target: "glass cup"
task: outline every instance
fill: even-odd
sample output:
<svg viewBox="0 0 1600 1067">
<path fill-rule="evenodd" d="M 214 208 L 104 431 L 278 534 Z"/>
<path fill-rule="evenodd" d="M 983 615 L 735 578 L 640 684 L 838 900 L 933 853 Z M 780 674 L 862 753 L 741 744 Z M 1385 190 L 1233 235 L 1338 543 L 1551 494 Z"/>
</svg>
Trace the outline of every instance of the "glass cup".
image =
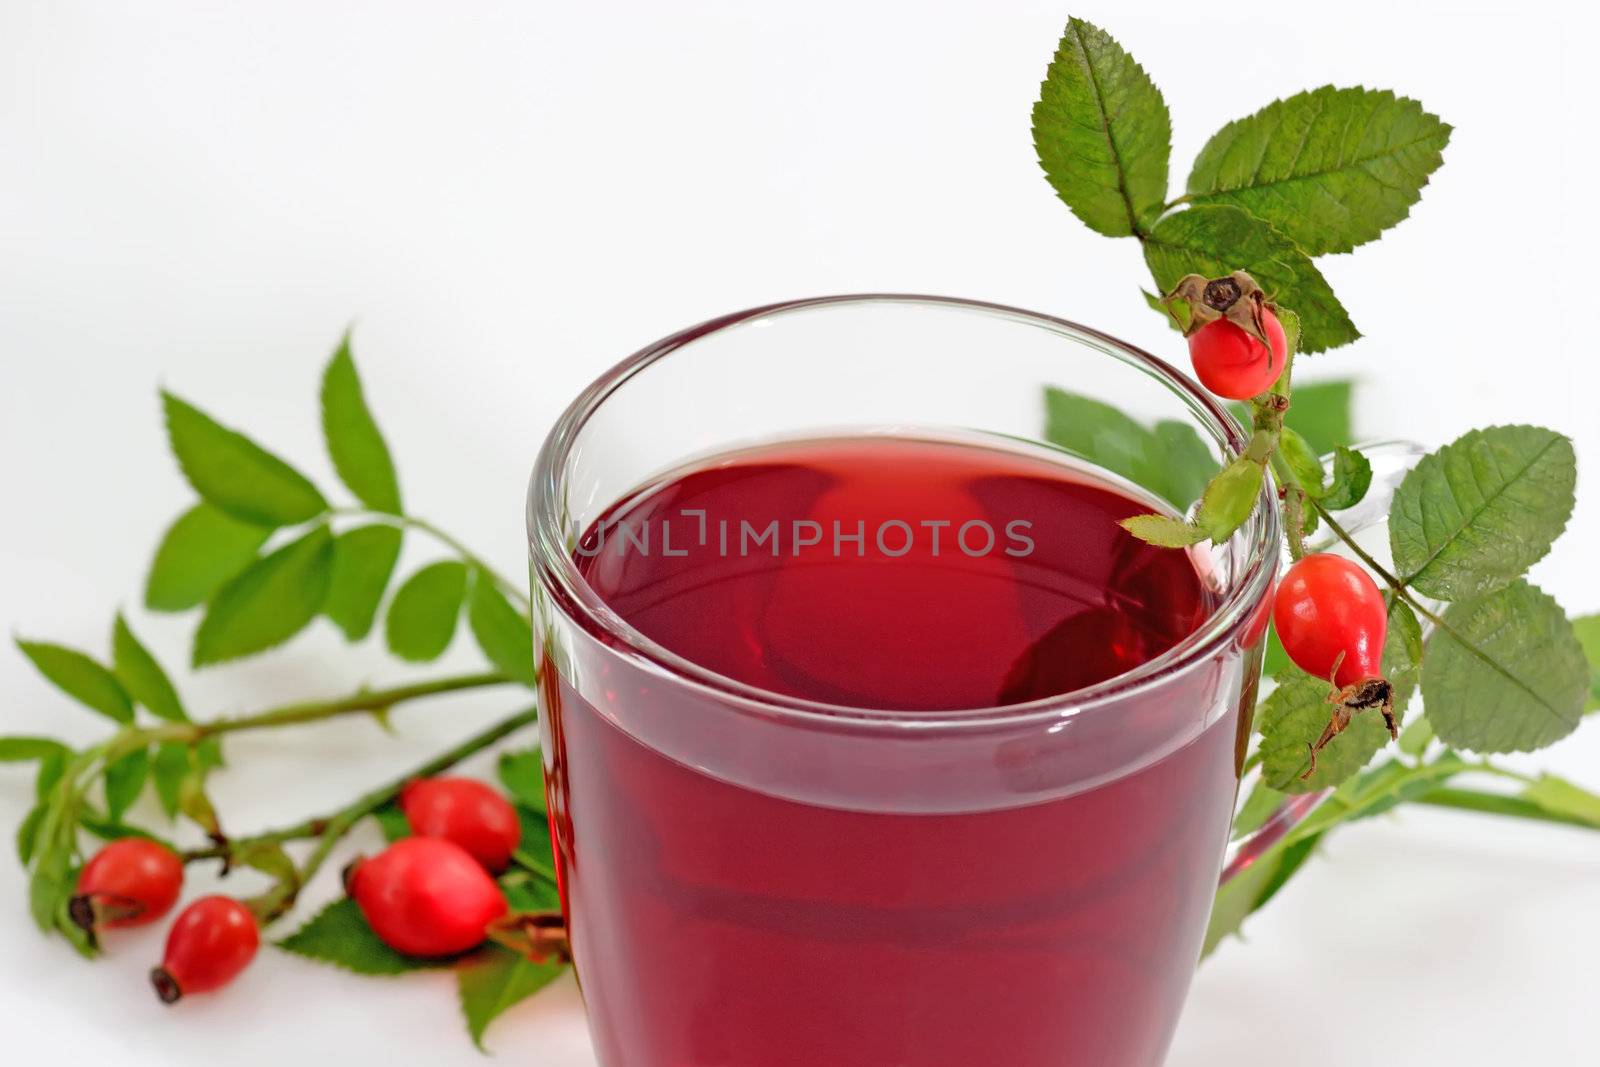
<svg viewBox="0 0 1600 1067">
<path fill-rule="evenodd" d="M 1071 453 L 1132 481 L 1165 470 L 1170 448 L 1201 449 L 1218 465 L 1244 448 L 1247 436 L 1215 401 L 1161 360 L 1084 326 L 999 305 L 920 296 L 866 295 L 800 300 L 732 314 L 675 334 L 633 355 L 586 389 L 559 419 L 536 462 L 528 508 L 544 752 L 563 911 L 599 1062 L 608 1067 L 1147 1067 L 1162 1061 L 1193 974 L 1224 855 L 1260 672 L 1262 636 L 1281 543 L 1277 499 L 1269 483 L 1251 520 L 1227 542 L 1197 554 L 1217 606 L 1192 635 L 1134 670 L 1075 692 L 1028 703 L 932 713 L 825 705 L 751 687 L 682 658 L 636 631 L 589 588 L 573 559 L 580 535 L 617 500 L 655 477 L 702 458 L 775 439 L 889 432 L 921 437 L 951 434 Z M 1077 397 L 1055 408 L 1052 446 L 1043 437 L 1048 386 Z M 1110 405 L 1152 432 L 1119 432 L 1097 405 Z"/>
</svg>

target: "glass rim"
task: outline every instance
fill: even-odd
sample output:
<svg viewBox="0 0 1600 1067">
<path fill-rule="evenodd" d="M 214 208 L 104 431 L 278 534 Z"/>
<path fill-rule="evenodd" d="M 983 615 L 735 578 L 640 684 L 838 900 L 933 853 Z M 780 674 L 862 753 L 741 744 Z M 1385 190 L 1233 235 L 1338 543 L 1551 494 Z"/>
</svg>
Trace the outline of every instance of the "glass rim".
<svg viewBox="0 0 1600 1067">
<path fill-rule="evenodd" d="M 1281 521 L 1272 477 L 1264 479 L 1260 504 L 1234 538 L 1249 538 L 1243 572 L 1204 624 L 1168 650 L 1133 669 L 1085 688 L 1023 703 L 938 711 L 889 710 L 813 701 L 753 686 L 704 667 L 648 638 L 613 610 L 590 586 L 573 560 L 561 522 L 568 462 L 579 435 L 608 398 L 639 373 L 698 340 L 754 320 L 843 305 L 909 305 L 975 313 L 1042 328 L 1070 339 L 1088 339 L 1114 350 L 1114 356 L 1156 378 L 1180 398 L 1221 444 L 1235 456 L 1244 450 L 1250 438 L 1224 406 L 1193 381 L 1160 358 L 1102 332 L 1070 320 L 994 302 L 912 293 L 858 293 L 820 296 L 776 302 L 718 316 L 669 335 L 642 348 L 606 371 L 578 394 L 557 419 L 539 451 L 529 484 L 526 513 L 532 576 L 561 610 L 592 635 L 609 638 L 608 648 L 652 672 L 763 714 L 793 717 L 818 727 L 884 729 L 894 732 L 1013 725 L 1025 720 L 1056 721 L 1146 691 L 1217 653 L 1246 625 L 1264 600 L 1278 568 Z"/>
</svg>

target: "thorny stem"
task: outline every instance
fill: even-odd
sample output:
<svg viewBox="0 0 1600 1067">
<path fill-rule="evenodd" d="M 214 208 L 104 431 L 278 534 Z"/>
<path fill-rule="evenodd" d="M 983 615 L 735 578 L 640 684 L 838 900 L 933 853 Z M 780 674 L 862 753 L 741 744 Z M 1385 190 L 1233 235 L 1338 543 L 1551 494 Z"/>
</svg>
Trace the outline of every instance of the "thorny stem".
<svg viewBox="0 0 1600 1067">
<path fill-rule="evenodd" d="M 78 754 L 62 773 L 40 835 L 57 832 L 66 825 L 76 825 L 87 781 L 123 756 L 154 744 L 170 742 L 194 745 L 210 737 L 253 729 L 307 723 L 352 713 L 382 711 L 404 701 L 433 695 L 513 682 L 511 678 L 493 671 L 455 676 L 383 690 L 362 692 L 340 699 L 289 704 L 250 715 L 198 723 L 166 723 L 150 727 L 126 726 L 107 740 Z"/>
<path fill-rule="evenodd" d="M 1270 448 L 1265 458 L 1284 489 L 1285 530 L 1291 557 L 1297 560 L 1305 554 L 1303 535 L 1305 493 L 1277 449 L 1287 413 L 1291 406 L 1292 375 L 1296 353 L 1291 349 L 1287 352 L 1283 371 L 1268 392 L 1252 401 L 1252 427 L 1256 434 L 1265 435 Z"/>
<path fill-rule="evenodd" d="M 364 690 L 336 700 L 299 702 L 236 718 L 221 718 L 207 723 L 181 724 L 154 728 L 144 732 L 165 734 L 155 740 L 174 740 L 195 743 L 214 736 L 246 730 L 308 723 L 357 712 L 383 712 L 400 703 L 419 698 L 477 688 L 512 683 L 512 678 L 499 672 L 476 672 L 380 690 Z"/>
<path fill-rule="evenodd" d="M 298 868 L 293 882 L 281 882 L 256 901 L 256 909 L 263 925 L 269 924 L 293 907 L 300 889 L 316 875 L 339 842 L 356 824 L 396 798 L 407 783 L 415 779 L 433 776 L 536 721 L 536 710 L 530 707 L 488 728 L 382 786 L 363 794 L 338 811 L 285 828 L 233 841 L 227 845 L 184 855 L 185 861 L 213 858 L 226 859 L 242 848 L 259 843 L 277 843 L 299 837 L 316 837 L 317 844 L 303 864 Z"/>
</svg>

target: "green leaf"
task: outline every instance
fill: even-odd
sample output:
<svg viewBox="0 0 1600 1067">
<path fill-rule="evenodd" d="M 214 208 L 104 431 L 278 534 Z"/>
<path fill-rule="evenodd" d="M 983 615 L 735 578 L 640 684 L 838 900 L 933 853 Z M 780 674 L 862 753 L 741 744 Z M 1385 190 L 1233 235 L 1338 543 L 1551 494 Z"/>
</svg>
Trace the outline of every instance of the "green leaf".
<svg viewBox="0 0 1600 1067">
<path fill-rule="evenodd" d="M 391 843 L 411 835 L 411 829 L 406 815 L 397 803 L 392 802 L 376 809 L 373 813 L 373 817 L 378 824 L 385 840 Z"/>
<path fill-rule="evenodd" d="M 1182 276 L 1192 273 L 1214 278 L 1239 270 L 1247 271 L 1274 299 L 1299 315 L 1303 325 L 1302 350 L 1312 354 L 1355 341 L 1360 335 L 1322 275 L 1307 256 L 1272 227 L 1237 208 L 1223 205 L 1200 205 L 1162 217 L 1144 244 L 1145 258 L 1162 292 L 1170 291 Z"/>
<path fill-rule="evenodd" d="M 1258 780 L 1234 818 L 1231 839 L 1238 840 L 1253 833 L 1260 828 L 1278 811 L 1288 798 L 1286 794 L 1272 788 L 1263 781 Z"/>
<path fill-rule="evenodd" d="M 29 904 L 31 916 L 39 928 L 47 932 L 54 928 L 58 914 L 64 907 L 72 891 L 72 855 L 76 844 L 73 821 L 68 817 L 68 811 L 74 807 L 67 784 L 52 784 L 48 789 L 40 788 L 39 802 L 45 809 L 32 843 L 33 865 L 29 880 Z"/>
<path fill-rule="evenodd" d="M 1349 445 L 1353 439 L 1352 414 L 1354 382 L 1345 379 L 1314 382 L 1294 382 L 1291 408 L 1286 416 L 1286 424 L 1301 434 L 1318 454 L 1327 454 L 1340 446 Z"/>
<path fill-rule="evenodd" d="M 65 744 L 50 738 L 26 736 L 0 736 L 0 763 L 41 761 L 56 756 L 64 757 L 69 750 Z"/>
<path fill-rule="evenodd" d="M 131 699 L 111 671 L 81 652 L 55 644 L 16 639 L 17 646 L 47 680 L 82 704 L 120 723 L 127 724 L 133 721 L 134 711 Z"/>
<path fill-rule="evenodd" d="M 206 769 L 197 760 L 179 784 L 177 803 L 178 811 L 213 839 L 224 837 L 216 810 L 206 791 Z"/>
<path fill-rule="evenodd" d="M 1109 35 L 1090 23 L 1071 18 L 1044 81 L 1032 117 L 1034 143 L 1041 166 L 1058 195 L 1085 224 L 1108 237 L 1144 233 L 1167 199 L 1171 130 L 1170 116 L 1163 98 L 1144 70 Z"/>
<path fill-rule="evenodd" d="M 44 802 L 64 774 L 67 761 L 71 755 L 71 750 L 63 748 L 61 751 L 50 753 L 40 759 L 35 778 L 35 798 L 37 802 Z"/>
<path fill-rule="evenodd" d="M 1301 487 L 1311 496 L 1321 498 L 1325 489 L 1325 474 L 1320 458 L 1305 439 L 1295 431 L 1285 425 L 1280 435 L 1278 449 Z"/>
<path fill-rule="evenodd" d="M 533 635 L 530 621 L 516 609 L 500 591 L 491 576 L 480 570 L 475 575 L 468 610 L 468 618 L 471 631 L 488 660 L 506 674 L 532 688 L 537 682 L 533 654 Z"/>
<path fill-rule="evenodd" d="M 1185 509 L 1196 500 L 1220 466 L 1214 454 L 1190 425 L 1164 419 L 1149 430 L 1114 406 L 1051 386 L 1045 390 L 1046 439 L 1069 453 L 1096 464 L 1152 492 L 1179 509 Z"/>
<path fill-rule="evenodd" d="M 1153 459 L 1151 435 L 1143 426 L 1122 411 L 1103 402 L 1050 386 L 1045 391 L 1045 437 L 1055 445 L 1143 486 Z"/>
<path fill-rule="evenodd" d="M 292 934 L 276 943 L 279 948 L 301 956 L 337 966 L 357 974 L 372 976 L 393 976 L 424 969 L 436 969 L 447 964 L 437 960 L 424 960 L 403 955 L 382 942 L 367 924 L 354 900 L 344 897 L 331 903 Z"/>
<path fill-rule="evenodd" d="M 1320 840 L 1320 835 L 1282 841 L 1265 851 L 1240 873 L 1219 887 L 1204 941 L 1203 956 L 1209 956 L 1225 938 L 1239 933 L 1245 919 L 1270 901 L 1311 856 Z"/>
<path fill-rule="evenodd" d="M 1122 520 L 1120 524 L 1132 535 L 1149 544 L 1165 548 L 1181 548 L 1197 544 L 1207 539 L 1207 532 L 1192 523 L 1154 513 L 1132 516 Z"/>
<path fill-rule="evenodd" d="M 467 567 L 459 561 L 440 561 L 423 568 L 414 574 L 400 587 L 389 607 L 386 622 L 386 639 L 391 652 L 403 659 L 419 663 L 435 659 L 447 649 L 454 634 L 466 591 Z"/>
<path fill-rule="evenodd" d="M 224 585 L 207 607 L 194 640 L 193 665 L 198 667 L 250 655 L 282 644 L 303 629 L 320 612 L 331 582 L 333 538 L 326 526 L 318 526 L 309 533 L 262 558 Z"/>
<path fill-rule="evenodd" d="M 1436 737 L 1431 725 L 1423 715 L 1410 723 L 1402 732 L 1398 745 L 1401 753 L 1414 759 L 1422 757 Z"/>
<path fill-rule="evenodd" d="M 1278 686 L 1258 709 L 1263 780 L 1273 788 L 1285 793 L 1302 794 L 1337 785 L 1361 770 L 1390 739 L 1383 717 L 1375 709 L 1356 713 L 1349 726 L 1317 754 L 1315 773 L 1305 779 L 1300 778 L 1311 764 L 1309 750 L 1328 725 L 1335 707 L 1329 701 L 1329 683 L 1293 669 L 1277 677 Z"/>
<path fill-rule="evenodd" d="M 325 369 L 321 391 L 322 423 L 327 448 L 339 477 L 364 504 L 373 509 L 398 515 L 403 513 L 397 477 L 388 447 L 366 403 L 361 383 L 351 355 L 349 334 L 346 335 Z"/>
<path fill-rule="evenodd" d="M 1212 479 L 1201 499 L 1193 524 L 1216 544 L 1222 544 L 1248 519 L 1261 492 L 1264 476 L 1263 466 L 1241 455 Z"/>
<path fill-rule="evenodd" d="M 16 850 L 20 862 L 25 867 L 30 863 L 35 853 L 39 831 L 46 814 L 45 804 L 39 803 L 32 807 L 19 825 L 15 837 Z"/>
<path fill-rule="evenodd" d="M 95 814 L 86 811 L 80 813 L 79 824 L 86 831 L 106 842 L 130 838 L 136 838 L 153 841 L 176 853 L 183 851 L 169 841 L 138 827 L 102 818 Z"/>
<path fill-rule="evenodd" d="M 1581 821 L 1596 828 L 1600 828 L 1600 796 L 1588 791 L 1562 778 L 1548 774 L 1543 774 L 1523 791 L 1522 796 L 1550 813 Z"/>
<path fill-rule="evenodd" d="M 187 480 L 203 498 L 238 519 L 256 525 L 274 527 L 303 523 L 326 511 L 328 504 L 316 487 L 300 473 L 241 434 L 220 425 L 204 413 L 165 390 L 162 395 L 171 447 Z"/>
<path fill-rule="evenodd" d="M 339 535 L 335 540 L 329 591 L 323 607 L 324 612 L 343 632 L 348 640 L 357 641 L 365 637 L 371 629 L 379 604 L 391 578 L 401 550 L 403 536 L 400 528 L 379 524 L 355 528 Z"/>
<path fill-rule="evenodd" d="M 1191 425 L 1171 420 L 1160 420 L 1152 427 L 1153 455 L 1163 457 L 1152 465 L 1161 473 L 1152 477 L 1158 484 L 1152 487 L 1157 494 L 1180 509 L 1185 509 L 1202 495 L 1206 486 L 1220 465 L 1213 451 Z"/>
<path fill-rule="evenodd" d="M 1375 817 L 1424 795 L 1468 768 L 1467 764 L 1453 753 L 1447 752 L 1429 764 L 1413 766 L 1394 760 L 1389 760 L 1348 780 L 1338 788 L 1329 800 L 1312 811 L 1290 834 L 1291 839 L 1322 833 L 1331 826 Z"/>
<path fill-rule="evenodd" d="M 1342 510 L 1353 507 L 1363 499 L 1370 488 L 1373 473 L 1370 461 L 1358 451 L 1340 445 L 1335 452 L 1333 481 L 1321 497 L 1322 504 L 1330 510 Z"/>
<path fill-rule="evenodd" d="M 512 750 L 502 753 L 498 760 L 497 769 L 500 782 L 519 804 L 542 813 L 547 809 L 544 769 L 540 748 L 534 747 L 525 749 Z"/>
<path fill-rule="evenodd" d="M 104 777 L 104 786 L 108 817 L 112 823 L 120 823 L 123 815 L 144 790 L 150 771 L 150 757 L 148 749 L 136 749 L 106 766 Z"/>
<path fill-rule="evenodd" d="M 52 818 L 47 810 L 34 843 L 34 864 L 29 883 L 30 912 L 40 930 L 49 931 L 55 927 L 57 914 L 71 896 L 72 890 L 71 863 L 71 843 L 69 838 L 63 838 L 59 831 L 52 833 Z"/>
<path fill-rule="evenodd" d="M 506 1010 L 530 996 L 561 975 L 566 966 L 556 962 L 536 963 L 503 947 L 491 943 L 464 961 L 457 969 L 458 995 L 469 1033 L 477 1046 L 483 1049 L 483 1037 L 490 1023 Z"/>
<path fill-rule="evenodd" d="M 1600 613 L 1573 620 L 1574 631 L 1587 658 L 1592 672 L 1590 695 L 1586 710 L 1600 710 Z"/>
<path fill-rule="evenodd" d="M 559 894 L 554 884 L 541 876 L 530 872 L 513 870 L 500 878 L 499 882 L 511 910 L 518 912 L 557 910 L 560 906 Z"/>
<path fill-rule="evenodd" d="M 516 807 L 521 833 L 518 845 L 513 854 L 513 863 L 547 880 L 552 894 L 557 878 L 556 872 L 555 851 L 548 816 L 543 810 L 530 808 L 519 803 Z M 559 908 L 558 897 L 537 907 Z"/>
<path fill-rule="evenodd" d="M 1391 547 L 1397 573 L 1406 584 L 1429 596 L 1451 601 L 1489 592 L 1520 576 L 1545 555 L 1565 526 L 1574 506 L 1576 459 L 1570 440 L 1552 431 L 1535 426 L 1506 426 L 1468 432 L 1451 444 L 1423 458 L 1396 491 L 1389 527 Z"/>
<path fill-rule="evenodd" d="M 1571 625 L 1554 599 L 1521 579 L 1491 594 L 1450 606 L 1430 642 L 1422 676 L 1422 690 L 1429 717 L 1439 738 L 1450 746 L 1480 752 L 1530 751 L 1550 744 L 1576 729 L 1591 685 L 1591 671 Z"/>
<path fill-rule="evenodd" d="M 69 910 L 70 894 L 57 903 L 52 926 L 84 959 L 94 959 L 100 954 L 97 942 L 91 939 L 88 933 L 73 920 Z M 68 885 L 74 884 L 78 873 L 74 868 L 68 871 Z"/>
<path fill-rule="evenodd" d="M 1432 172 L 1439 166 L 1452 129 L 1416 102 L 1386 91 L 1326 86 L 1272 103 L 1255 114 L 1224 126 L 1201 150 L 1186 186 L 1191 203 L 1232 204 L 1273 225 L 1309 255 L 1343 252 L 1373 239 L 1406 217 Z"/>
<path fill-rule="evenodd" d="M 1180 333 L 1186 332 L 1190 319 L 1191 313 L 1187 302 L 1180 299 L 1168 301 L 1157 295 L 1141 288 L 1141 293 L 1147 305 L 1165 319 L 1168 326 Z"/>
<path fill-rule="evenodd" d="M 1286 307 L 1279 306 L 1276 311 L 1285 334 L 1286 348 L 1288 352 L 1297 354 L 1303 350 L 1302 345 L 1304 334 L 1304 325 L 1299 313 Z"/>
<path fill-rule="evenodd" d="M 294 893 L 301 885 L 299 870 L 281 843 L 273 841 L 254 842 L 235 849 L 233 861 L 236 866 L 255 870 L 267 875 L 271 879 Z"/>
<path fill-rule="evenodd" d="M 183 611 L 203 603 L 223 584 L 250 564 L 271 533 L 270 528 L 243 522 L 207 502 L 200 502 L 181 515 L 166 532 L 158 548 L 146 583 L 145 602 L 149 609 L 163 611 Z"/>
<path fill-rule="evenodd" d="M 1264 656 L 1262 674 L 1271 677 L 1292 666 L 1292 662 L 1288 657 L 1277 634 L 1275 626 L 1271 626 L 1268 631 L 1267 640 L 1267 646 Z"/>
<path fill-rule="evenodd" d="M 157 745 L 152 763 L 151 774 L 155 790 L 161 806 L 168 818 L 173 818 L 178 814 L 183 780 L 194 768 L 190 746 L 176 742 L 167 742 Z"/>
<path fill-rule="evenodd" d="M 186 722 L 189 718 L 169 677 L 154 657 L 138 639 L 119 611 L 115 619 L 113 634 L 113 668 L 116 675 L 132 698 L 160 719 L 176 722 Z"/>
<path fill-rule="evenodd" d="M 1424 654 L 1423 638 L 1420 624 L 1415 614 L 1407 604 L 1397 598 L 1391 598 L 1387 615 L 1387 634 L 1382 657 L 1382 668 L 1393 689 L 1393 700 L 1397 711 L 1405 710 L 1418 685 Z"/>
</svg>

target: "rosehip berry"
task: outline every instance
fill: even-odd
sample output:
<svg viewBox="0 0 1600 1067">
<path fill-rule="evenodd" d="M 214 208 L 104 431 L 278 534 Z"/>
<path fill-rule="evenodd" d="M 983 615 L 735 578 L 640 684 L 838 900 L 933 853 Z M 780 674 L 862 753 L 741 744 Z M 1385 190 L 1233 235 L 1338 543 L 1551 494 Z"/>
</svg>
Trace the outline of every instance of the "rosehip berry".
<svg viewBox="0 0 1600 1067">
<path fill-rule="evenodd" d="M 181 892 L 184 874 L 183 865 L 178 856 L 160 844 L 144 838 L 130 837 L 109 843 L 92 857 L 79 875 L 76 893 L 69 905 L 69 913 L 75 923 L 91 934 L 97 929 L 140 926 L 156 921 L 173 907 Z"/>
<path fill-rule="evenodd" d="M 452 956 L 476 947 L 486 939 L 486 927 L 508 911 L 503 892 L 476 859 L 459 846 L 443 839 L 416 837 L 399 840 L 375 858 L 357 861 L 348 872 L 347 887 L 370 927 L 384 943 L 404 954 L 422 957 Z"/>
<path fill-rule="evenodd" d="M 1382 675 L 1381 660 L 1387 629 L 1387 614 L 1383 596 L 1373 579 L 1358 565 L 1339 556 L 1323 553 L 1305 556 L 1290 567 L 1277 590 L 1273 617 L 1279 638 L 1290 660 L 1309 674 L 1324 679 L 1338 671 L 1333 680 L 1340 687 Z"/>
<path fill-rule="evenodd" d="M 161 1001 L 170 1005 L 186 995 L 210 992 L 225 986 L 247 967 L 258 951 L 260 936 L 256 918 L 242 903 L 230 897 L 214 895 L 196 900 L 180 913 L 169 933 L 162 965 L 151 972 L 151 980 Z"/>
<path fill-rule="evenodd" d="M 507 799 L 487 784 L 470 778 L 439 777 L 413 781 L 403 789 L 399 803 L 413 832 L 417 836 L 451 841 L 465 850 L 490 871 L 499 872 L 509 866 L 512 854 L 521 839 L 521 826 L 515 810 Z"/>
<path fill-rule="evenodd" d="M 1228 319 L 1218 319 L 1203 326 L 1188 338 L 1192 362 L 1197 376 L 1203 385 L 1214 394 L 1228 399 L 1247 400 L 1267 390 L 1283 371 L 1287 356 L 1287 338 L 1280 321 L 1270 309 L 1263 309 L 1264 331 L 1271 342 L 1270 351 L 1259 339 Z"/>
</svg>

